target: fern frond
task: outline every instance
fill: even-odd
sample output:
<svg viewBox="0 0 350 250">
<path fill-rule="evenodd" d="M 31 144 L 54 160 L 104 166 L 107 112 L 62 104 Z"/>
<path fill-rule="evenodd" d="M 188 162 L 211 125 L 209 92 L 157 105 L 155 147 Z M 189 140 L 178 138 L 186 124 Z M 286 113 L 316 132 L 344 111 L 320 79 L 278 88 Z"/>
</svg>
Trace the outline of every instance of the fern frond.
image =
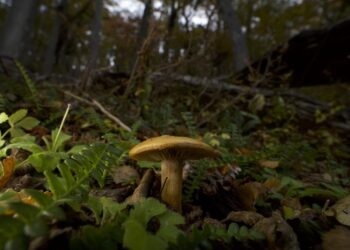
<svg viewBox="0 0 350 250">
<path fill-rule="evenodd" d="M 65 199 L 77 194 L 81 196 L 88 193 L 90 189 L 90 180 L 95 180 L 102 187 L 108 171 L 113 165 L 117 165 L 121 161 L 124 154 L 122 150 L 107 144 L 98 143 L 100 144 L 94 144 L 74 155 L 58 166 L 59 174 L 49 171 L 44 172 L 48 182 L 48 187 L 53 194 L 55 199 Z"/>
<path fill-rule="evenodd" d="M 196 127 L 196 123 L 193 114 L 190 112 L 182 112 L 181 115 L 183 119 L 184 120 L 187 127 L 188 131 L 190 137 L 196 137 L 197 135 Z"/>
<path fill-rule="evenodd" d="M 25 83 L 30 91 L 31 95 L 31 99 L 38 109 L 40 108 L 39 95 L 38 91 L 34 83 L 30 77 L 29 76 L 26 70 L 22 64 L 18 61 L 16 59 L 15 63 L 21 74 L 25 82 Z"/>
</svg>

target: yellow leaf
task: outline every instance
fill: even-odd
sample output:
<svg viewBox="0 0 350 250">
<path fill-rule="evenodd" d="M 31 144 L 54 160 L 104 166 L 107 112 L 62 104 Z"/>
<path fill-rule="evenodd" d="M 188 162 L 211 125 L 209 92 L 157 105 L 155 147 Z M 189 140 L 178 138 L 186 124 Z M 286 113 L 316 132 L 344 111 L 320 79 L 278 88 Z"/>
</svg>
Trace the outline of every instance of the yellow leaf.
<svg viewBox="0 0 350 250">
<path fill-rule="evenodd" d="M 275 168 L 279 167 L 279 161 L 265 160 L 260 160 L 259 163 L 260 166 L 267 168 L 275 169 Z"/>
<path fill-rule="evenodd" d="M 10 156 L 10 157 L 5 158 L 2 162 L 3 171 L 3 175 L 0 179 L 0 188 L 2 188 L 5 186 L 12 176 L 14 171 L 15 165 L 16 163 L 15 158 Z"/>
<path fill-rule="evenodd" d="M 338 201 L 328 210 L 327 210 L 325 214 L 329 216 L 330 216 L 334 215 L 338 222 L 344 225 L 349 226 L 350 226 L 350 195 L 349 195 L 344 198 Z"/>
</svg>

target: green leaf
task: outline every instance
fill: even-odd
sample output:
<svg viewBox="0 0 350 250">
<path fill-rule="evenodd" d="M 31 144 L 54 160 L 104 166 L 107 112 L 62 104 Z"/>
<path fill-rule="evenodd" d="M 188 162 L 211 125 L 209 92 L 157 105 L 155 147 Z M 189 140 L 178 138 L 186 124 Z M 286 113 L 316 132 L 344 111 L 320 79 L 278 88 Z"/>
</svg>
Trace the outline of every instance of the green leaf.
<svg viewBox="0 0 350 250">
<path fill-rule="evenodd" d="M 69 168 L 68 165 L 64 164 L 60 164 L 58 167 L 59 170 L 61 175 L 62 176 L 65 183 L 66 188 L 69 189 L 74 186 L 75 182 L 75 180 L 72 174 L 72 173 Z"/>
<path fill-rule="evenodd" d="M 46 170 L 53 170 L 57 167 L 60 160 L 65 156 L 60 153 L 53 152 L 47 151 L 42 152 L 34 153 L 28 157 L 28 159 L 29 163 L 33 165 L 35 169 L 39 172 L 42 172 Z"/>
<path fill-rule="evenodd" d="M 31 116 L 27 117 L 26 117 L 17 123 L 16 126 L 23 128 L 27 130 L 29 130 L 33 128 L 39 124 L 40 123 L 39 120 L 38 120 L 33 117 L 29 117 Z"/>
<path fill-rule="evenodd" d="M 54 202 L 52 198 L 42 192 L 38 191 L 39 190 L 29 189 L 25 189 L 24 192 L 33 198 L 42 208 L 46 208 L 53 204 L 53 202 Z"/>
<path fill-rule="evenodd" d="M 157 200 L 152 198 L 149 198 L 137 204 L 136 204 L 134 209 L 130 212 L 130 218 L 136 219 L 140 222 L 145 226 L 152 217 L 160 215 L 167 211 L 167 209 L 165 205 L 161 203 Z"/>
<path fill-rule="evenodd" d="M 53 151 L 55 151 L 60 148 L 60 147 L 64 145 L 64 143 L 71 139 L 71 136 L 67 134 L 62 131 L 61 130 L 59 134 L 59 129 L 57 128 L 53 130 L 51 134 L 51 137 L 53 141 L 53 143 L 52 147 Z"/>
<path fill-rule="evenodd" d="M 101 215 L 103 210 L 102 202 L 101 204 L 100 198 L 92 196 L 89 196 L 87 203 L 87 207 L 92 211 L 95 217 L 96 223 L 96 224 L 100 224 L 101 219 Z"/>
<path fill-rule="evenodd" d="M 13 127 L 9 129 L 11 136 L 12 137 L 20 137 L 25 135 L 25 131 L 24 133 L 23 129 L 15 127 Z"/>
<path fill-rule="evenodd" d="M 27 110 L 25 109 L 21 109 L 17 111 L 11 115 L 10 116 L 8 119 L 10 125 L 12 128 L 15 124 L 16 123 L 24 118 L 27 114 Z"/>
<path fill-rule="evenodd" d="M 8 119 L 8 115 L 6 113 L 2 112 L 1 114 L 0 112 L 0 124 L 6 122 Z"/>
<path fill-rule="evenodd" d="M 123 246 L 131 250 L 150 250 L 148 249 L 157 250 L 163 250 L 167 249 L 167 243 L 158 237 L 151 234 L 147 232 L 143 225 L 138 221 L 134 219 L 128 219 L 123 225 L 125 228 L 125 232 L 123 240 Z"/>
<path fill-rule="evenodd" d="M 0 139 L 0 147 L 2 147 L 5 143 L 7 141 L 3 140 Z"/>
<path fill-rule="evenodd" d="M 13 203 L 9 203 L 9 208 L 19 215 L 19 217 L 23 219 L 24 221 L 28 222 L 37 216 L 40 211 L 40 209 L 34 206 L 21 202 L 11 202 Z"/>
<path fill-rule="evenodd" d="M 43 222 L 42 220 L 37 219 L 25 225 L 24 230 L 24 232 L 28 235 L 32 237 L 36 237 L 43 236 L 47 233 L 49 229 L 48 224 Z"/>
<path fill-rule="evenodd" d="M 165 214 L 160 215 L 158 218 L 160 222 L 160 227 L 157 232 L 156 235 L 160 237 L 168 242 L 176 243 L 178 236 L 183 233 L 182 232 L 177 226 L 177 225 L 186 223 L 184 219 L 180 214 L 167 210 Z"/>
<path fill-rule="evenodd" d="M 0 150 L 0 157 L 2 157 L 6 156 L 7 149 L 8 150 L 12 148 L 20 148 L 29 151 L 33 153 L 41 152 L 42 150 L 42 148 L 40 146 L 33 142 L 27 141 L 23 142 L 14 143 L 10 144 Z"/>
<path fill-rule="evenodd" d="M 126 208 L 127 205 L 124 203 L 118 203 L 109 198 L 103 197 L 101 197 L 100 200 L 101 203 L 103 208 L 103 217 L 101 223 L 102 225 L 109 222 L 113 220 L 120 214 L 122 210 Z"/>
<path fill-rule="evenodd" d="M 6 237 L 11 238 L 17 236 L 17 235 L 22 233 L 23 228 L 24 224 L 19 220 L 9 216 L 1 215 L 0 216 L 0 233 L 1 235 L 5 235 Z"/>
<path fill-rule="evenodd" d="M 50 190 L 53 194 L 55 199 L 57 199 L 63 195 L 64 193 L 65 195 L 65 188 L 62 182 L 62 179 L 58 177 L 50 171 L 44 171 L 44 175 L 46 176 L 48 185 Z"/>
</svg>

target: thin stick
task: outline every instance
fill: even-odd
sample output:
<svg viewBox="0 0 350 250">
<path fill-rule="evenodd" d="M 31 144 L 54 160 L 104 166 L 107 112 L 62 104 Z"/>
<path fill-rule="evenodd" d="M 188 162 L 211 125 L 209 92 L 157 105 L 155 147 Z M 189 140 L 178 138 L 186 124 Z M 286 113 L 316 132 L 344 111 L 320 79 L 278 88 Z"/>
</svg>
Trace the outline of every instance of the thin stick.
<svg viewBox="0 0 350 250">
<path fill-rule="evenodd" d="M 89 105 L 97 108 L 105 115 L 109 118 L 116 123 L 125 130 L 129 132 L 133 131 L 131 129 L 131 128 L 124 123 L 118 118 L 114 115 L 110 113 L 107 109 L 104 108 L 102 104 L 97 101 L 98 100 L 93 99 L 90 101 L 86 99 L 76 95 L 68 91 L 63 91 L 63 93 L 78 100 L 79 101 Z"/>
</svg>

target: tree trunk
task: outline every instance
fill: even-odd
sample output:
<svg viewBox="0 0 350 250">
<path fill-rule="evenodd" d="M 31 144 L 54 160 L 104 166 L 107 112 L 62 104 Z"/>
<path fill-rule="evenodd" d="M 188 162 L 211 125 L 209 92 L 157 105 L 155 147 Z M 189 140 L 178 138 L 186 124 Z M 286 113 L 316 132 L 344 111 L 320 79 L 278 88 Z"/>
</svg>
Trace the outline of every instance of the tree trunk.
<svg viewBox="0 0 350 250">
<path fill-rule="evenodd" d="M 1 35 L 0 48 L 0 54 L 14 58 L 18 58 L 21 54 L 24 42 L 28 39 L 28 33 L 30 28 L 28 24 L 32 13 L 34 13 L 33 9 L 36 7 L 37 0 L 13 0 L 12 5 L 6 18 Z"/>
<path fill-rule="evenodd" d="M 90 78 L 91 72 L 96 68 L 99 52 L 99 48 L 101 37 L 101 24 L 102 18 L 103 4 L 103 0 L 96 0 L 95 3 L 95 13 L 92 27 L 92 31 L 90 43 L 90 53 L 88 59 L 88 60 L 85 71 L 82 78 L 82 86 L 83 88 L 89 86 L 90 84 L 91 76 Z"/>
<path fill-rule="evenodd" d="M 244 36 L 242 31 L 240 22 L 237 16 L 232 4 L 232 0 L 218 0 L 219 10 L 219 17 L 223 20 L 225 27 L 228 31 L 230 35 L 231 40 L 233 44 L 234 51 L 233 60 L 235 67 L 235 71 L 237 72 L 241 70 L 246 67 L 249 62 L 249 55 Z"/>
<path fill-rule="evenodd" d="M 167 29 L 167 33 L 164 39 L 164 58 L 165 56 L 167 63 L 169 59 L 169 54 L 170 42 L 172 34 L 173 31 L 176 25 L 178 16 L 178 4 L 177 0 L 171 0 L 170 13 L 168 18 Z"/>
<path fill-rule="evenodd" d="M 147 0 L 145 4 L 145 7 L 139 29 L 136 41 L 136 45 L 130 66 L 130 72 L 132 71 L 135 66 L 137 62 L 138 53 L 141 49 L 144 41 L 147 37 L 149 32 L 149 26 L 152 15 L 153 0 Z"/>
<path fill-rule="evenodd" d="M 45 55 L 43 69 L 43 74 L 46 75 L 50 75 L 52 71 L 54 65 L 55 65 L 57 57 L 57 47 L 60 33 L 62 28 L 62 24 L 64 23 L 64 14 L 68 1 L 69 0 L 61 0 L 56 6 L 55 8 L 56 12 L 56 16 L 54 22 L 51 35 Z"/>
</svg>

